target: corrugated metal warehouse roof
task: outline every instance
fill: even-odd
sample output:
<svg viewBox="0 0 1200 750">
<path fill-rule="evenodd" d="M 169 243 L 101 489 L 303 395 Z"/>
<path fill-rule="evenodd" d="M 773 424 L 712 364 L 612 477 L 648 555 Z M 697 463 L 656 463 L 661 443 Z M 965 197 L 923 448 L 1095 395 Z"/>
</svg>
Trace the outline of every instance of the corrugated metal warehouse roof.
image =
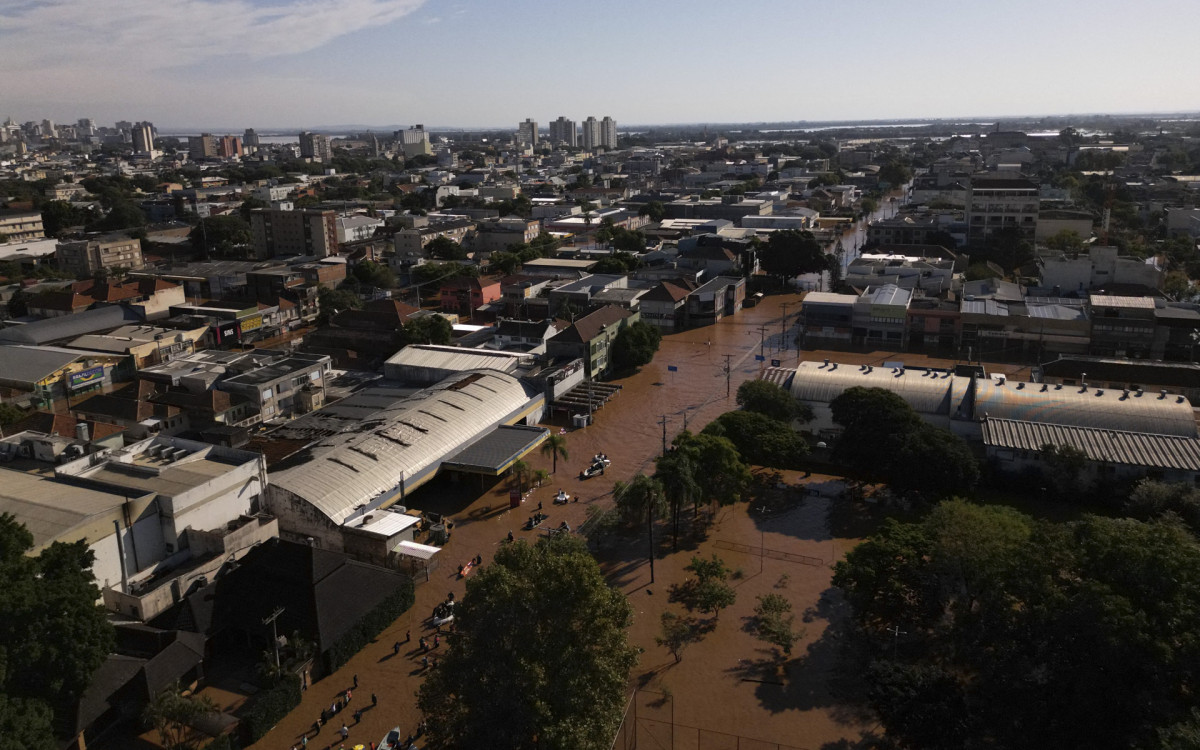
<svg viewBox="0 0 1200 750">
<path fill-rule="evenodd" d="M 1157 393 L 1127 394 L 1119 390 L 1011 382 L 1000 384 L 991 380 L 978 380 L 974 409 L 975 418 L 1003 419 L 1191 437 L 1197 434 L 1195 416 L 1189 403 L 1182 396 L 1168 395 L 1164 398 Z"/>
<path fill-rule="evenodd" d="M 86 524 L 89 520 L 116 513 L 126 501 L 125 494 L 57 482 L 50 478 L 19 471 L 3 470 L 0 474 L 0 512 L 13 514 L 17 520 L 28 528 L 33 537 L 35 550 Z M 102 526 L 111 534 L 111 522 Z"/>
<path fill-rule="evenodd" d="M 986 446 L 1023 450 L 1040 451 L 1043 445 L 1069 445 L 1086 453 L 1089 459 L 1094 461 L 1152 468 L 1200 471 L 1200 439 L 1196 438 L 1061 425 L 1002 419 L 988 419 L 983 422 L 983 439 Z"/>
<path fill-rule="evenodd" d="M 386 377 L 403 381 L 415 378 L 421 382 L 436 382 L 451 373 L 485 368 L 511 374 L 516 371 L 522 360 L 531 358 L 529 354 L 433 345 L 411 345 L 402 349 L 387 360 L 384 369 Z"/>
<path fill-rule="evenodd" d="M 87 352 L 48 347 L 22 346 L 9 346 L 0 350 L 0 384 L 31 388 L 38 382 L 49 377 L 59 370 L 74 362 L 87 356 Z"/>
<path fill-rule="evenodd" d="M 965 392 L 969 379 L 942 372 L 902 369 L 898 372 L 893 368 L 860 366 L 807 361 L 800 363 L 792 380 L 791 389 L 793 395 L 803 401 L 828 403 L 847 389 L 855 386 L 883 388 L 897 393 L 919 413 L 948 415 L 955 408 Z"/>
<path fill-rule="evenodd" d="M 86 334 L 114 329 L 126 324 L 142 322 L 142 317 L 133 309 L 116 305 L 111 305 L 94 308 L 75 314 L 49 318 L 0 330 L 0 343 L 38 345 L 80 336 Z"/>
<path fill-rule="evenodd" d="M 791 389 L 791 383 L 795 370 L 790 368 L 776 367 L 767 367 L 760 377 L 760 379 L 789 390 Z"/>
<path fill-rule="evenodd" d="M 526 455 L 545 440 L 550 431 L 543 427 L 515 425 L 499 425 L 483 435 L 453 455 L 444 460 L 443 466 L 457 470 L 489 475 L 498 476 L 508 469 L 515 461 Z"/>
<path fill-rule="evenodd" d="M 326 436 L 312 447 L 305 463 L 270 474 L 270 484 L 305 500 L 339 526 L 361 506 L 405 483 L 406 490 L 411 490 L 415 479 L 501 422 L 534 405 L 544 397 L 530 394 L 517 378 L 492 370 L 476 370 L 457 374 L 382 409 L 345 432 Z"/>
</svg>

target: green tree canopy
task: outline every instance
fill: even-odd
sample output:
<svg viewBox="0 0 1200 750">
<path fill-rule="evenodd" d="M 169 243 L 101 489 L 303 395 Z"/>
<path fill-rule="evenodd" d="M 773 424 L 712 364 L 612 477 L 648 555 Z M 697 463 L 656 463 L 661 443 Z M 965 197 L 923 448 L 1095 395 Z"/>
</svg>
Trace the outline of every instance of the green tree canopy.
<svg viewBox="0 0 1200 750">
<path fill-rule="evenodd" d="M 900 491 L 914 492 L 933 497 L 941 497 L 969 491 L 979 479 L 979 469 L 975 458 L 961 438 L 948 431 L 925 423 L 903 398 L 888 389 L 852 387 L 838 396 L 830 404 L 834 421 L 845 428 L 834 447 L 833 457 L 867 476 L 884 480 Z"/>
<path fill-rule="evenodd" d="M 736 398 L 737 404 L 746 411 L 755 412 L 776 420 L 789 424 L 796 420 L 807 422 L 813 420 L 813 413 L 810 407 L 796 399 L 787 389 L 765 380 L 749 380 L 738 387 Z"/>
<path fill-rule="evenodd" d="M 431 671 L 418 693 L 418 704 L 429 723 L 429 745 L 435 748 L 499 747 L 517 750 L 608 750 L 621 719 L 629 673 L 638 656 L 625 637 L 632 618 L 632 607 L 624 595 L 607 585 L 598 566 L 579 539 L 558 534 L 531 546 L 523 542 L 501 546 L 492 563 L 467 580 L 467 592 L 456 609 L 455 631 L 438 668 Z"/>
<path fill-rule="evenodd" d="M 1168 483 L 1145 479 L 1137 484 L 1131 493 L 1125 508 L 1126 513 L 1136 518 L 1150 520 L 1162 518 L 1169 514 L 1179 517 L 1200 538 L 1200 488 L 1184 482 Z"/>
<path fill-rule="evenodd" d="M 694 618 L 683 615 L 678 615 L 672 612 L 663 611 L 660 618 L 660 633 L 655 639 L 656 643 L 667 648 L 678 663 L 682 660 L 682 654 L 688 645 L 700 640 L 700 631 L 697 623 Z"/>
<path fill-rule="evenodd" d="M 492 272 L 497 272 L 507 275 L 515 273 L 522 266 L 522 261 L 519 255 L 515 253 L 499 251 L 492 253 L 489 257 L 488 262 Z"/>
<path fill-rule="evenodd" d="M 752 623 L 755 635 L 761 640 L 780 649 L 783 656 L 790 656 L 793 646 L 802 634 L 795 626 L 791 603 L 780 594 L 770 593 L 756 597 L 758 601 L 754 609 L 755 614 Z"/>
<path fill-rule="evenodd" d="M 253 241 L 250 226 L 241 216 L 233 214 L 202 218 L 189 232 L 189 240 L 198 252 L 211 256 L 230 258 L 245 257 Z"/>
<path fill-rule="evenodd" d="M 444 261 L 465 260 L 468 255 L 466 249 L 459 243 L 445 236 L 438 236 L 425 245 L 425 251 L 433 258 Z"/>
<path fill-rule="evenodd" d="M 641 261 L 631 253 L 622 251 L 618 251 L 599 259 L 593 268 L 592 273 L 618 274 L 625 274 L 637 269 L 641 265 Z"/>
<path fill-rule="evenodd" d="M 437 293 L 438 287 L 434 285 L 438 282 L 447 282 L 454 278 L 463 277 L 478 277 L 480 272 L 478 266 L 462 264 L 454 262 L 446 263 L 427 263 L 414 267 L 411 272 L 412 281 L 417 284 L 430 285 L 429 291 L 423 290 L 423 294 Z"/>
<path fill-rule="evenodd" d="M 360 309 L 363 304 L 362 298 L 356 293 L 348 289 L 333 289 L 323 286 L 318 291 L 318 305 L 321 325 L 327 323 L 336 313 L 351 309 Z"/>
<path fill-rule="evenodd" d="M 1007 271 L 1012 272 L 1034 260 L 1035 255 L 1033 245 L 1025 237 L 1019 228 L 1002 228 L 993 231 L 988 237 L 986 245 L 987 259 L 994 261 Z"/>
<path fill-rule="evenodd" d="M 896 160 L 892 160 L 885 164 L 881 167 L 878 175 L 880 180 L 887 183 L 892 187 L 898 187 L 907 183 L 912 177 L 912 171 L 908 165 L 902 161 Z"/>
<path fill-rule="evenodd" d="M 619 373 L 629 373 L 650 362 L 657 350 L 662 337 L 657 327 L 641 321 L 637 321 L 619 331 L 612 344 L 611 355 L 614 370 Z"/>
<path fill-rule="evenodd" d="M 364 260 L 356 264 L 353 269 L 353 276 L 361 282 L 368 285 L 383 289 L 392 289 L 396 284 L 395 275 L 387 265 L 368 260 Z"/>
<path fill-rule="evenodd" d="M 119 199 L 113 202 L 105 216 L 89 226 L 89 230 L 107 232 L 135 228 L 144 226 L 147 222 L 145 214 L 137 204 L 129 200 Z"/>
<path fill-rule="evenodd" d="M 66 544 L 56 541 L 35 557 L 26 556 L 33 547 L 33 535 L 11 515 L 0 514 L 0 595 L 0 677 L 0 696 L 6 705 L 0 707 L 0 725 L 18 721 L 36 729 L 43 726 L 45 717 L 52 715 L 57 726 L 64 728 L 71 721 L 73 706 L 114 644 L 113 630 L 102 609 L 95 604 L 101 595 L 91 572 L 94 556 L 83 541 Z M 4 710 L 30 712 L 27 717 L 4 716 Z M 33 742 L 27 746 L 52 746 Z"/>
<path fill-rule="evenodd" d="M 654 222 L 658 222 L 662 221 L 666 213 L 665 205 L 660 201 L 651 201 L 639 207 L 638 215 L 649 219 Z"/>
<path fill-rule="evenodd" d="M 1195 727 L 1195 686 L 1200 678 L 1200 641 L 1193 636 L 1192 614 L 1200 609 L 1200 543 L 1176 520 L 1150 522 L 1092 517 L 1069 523 L 1037 522 L 1011 509 L 950 501 L 938 505 L 921 524 L 890 523 L 836 566 L 834 583 L 844 590 L 858 626 L 871 643 L 870 700 L 892 740 L 901 748 L 1140 748 L 1180 746 L 1160 743 L 1162 737 L 1182 736 Z"/>
<path fill-rule="evenodd" d="M 698 470 L 690 454 L 677 450 L 673 450 L 656 459 L 656 466 L 654 477 L 662 486 L 671 517 L 673 548 L 678 550 L 679 522 L 682 510 L 689 505 L 696 509 L 702 494 L 698 478 Z"/>
<path fill-rule="evenodd" d="M 807 231 L 785 230 L 772 232 L 768 241 L 759 252 L 760 264 L 765 272 L 780 279 L 784 283 L 791 279 L 804 274 L 825 271 L 828 266 L 824 251 L 812 233 Z"/>
<path fill-rule="evenodd" d="M 657 480 L 643 474 L 637 474 L 629 482 L 619 481 L 614 485 L 613 494 L 617 509 L 623 522 L 627 525 L 635 527 L 646 522 L 648 512 L 651 517 L 659 517 L 665 508 L 665 500 L 662 485 Z"/>
<path fill-rule="evenodd" d="M 411 319 L 402 324 L 400 328 L 400 337 L 403 345 L 418 344 L 446 345 L 452 341 L 453 327 L 448 319 L 440 315 L 423 315 Z"/>
<path fill-rule="evenodd" d="M 714 614 L 714 621 L 719 615 L 720 610 L 731 606 L 736 600 L 736 592 L 727 582 L 730 570 L 723 560 L 714 554 L 709 559 L 693 556 L 690 563 L 685 569 L 695 576 L 682 584 L 673 587 L 672 599 L 681 601 L 687 609 Z"/>
<path fill-rule="evenodd" d="M 44 230 L 47 236 L 54 237 L 58 236 L 61 232 L 69 227 L 87 224 L 91 217 L 87 211 L 77 208 L 67 201 L 53 200 L 42 204 L 40 208 L 42 215 Z"/>
<path fill-rule="evenodd" d="M 727 438 L 709 434 L 694 434 L 686 430 L 674 439 L 675 451 L 686 457 L 695 470 L 695 478 L 700 487 L 701 498 L 718 505 L 727 505 L 741 500 L 752 480 L 752 475 L 734 444 Z"/>
<path fill-rule="evenodd" d="M 557 461 L 560 457 L 565 460 L 569 459 L 569 454 L 566 435 L 551 432 L 543 443 L 541 449 L 542 455 L 549 455 L 552 459 L 552 473 L 556 473 L 557 469 Z"/>
<path fill-rule="evenodd" d="M 748 464 L 781 469 L 800 469 L 803 457 L 808 454 L 807 444 L 788 424 L 768 417 L 758 412 L 742 411 L 731 411 L 723 414 L 705 426 L 701 434 L 728 438 L 737 449 L 743 461 Z"/>
<path fill-rule="evenodd" d="M 1083 238 L 1076 232 L 1068 229 L 1064 229 L 1049 237 L 1045 241 L 1046 247 L 1066 253 L 1076 253 L 1082 251 L 1084 246 Z"/>
</svg>

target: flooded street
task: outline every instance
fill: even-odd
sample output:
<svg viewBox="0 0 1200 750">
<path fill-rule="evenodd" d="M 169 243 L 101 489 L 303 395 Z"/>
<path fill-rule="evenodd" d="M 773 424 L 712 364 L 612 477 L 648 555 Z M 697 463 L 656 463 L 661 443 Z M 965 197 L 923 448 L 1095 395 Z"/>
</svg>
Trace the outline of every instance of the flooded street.
<svg viewBox="0 0 1200 750">
<path fill-rule="evenodd" d="M 593 503 L 610 508 L 613 483 L 653 469 L 653 459 L 661 453 L 665 434 L 667 444 L 685 427 L 696 432 L 723 412 L 736 408 L 736 389 L 775 360 L 794 367 L 799 352 L 782 344 L 794 337 L 794 327 L 785 336 L 781 321 L 795 322 L 801 295 L 774 296 L 717 324 L 664 337 L 654 361 L 635 374 L 617 381 L 622 392 L 596 412 L 593 426 L 567 430 L 568 459 L 559 461 L 557 475 L 527 494 L 521 508 L 509 508 L 510 479 L 439 478 L 411 496 L 410 506 L 449 513 L 454 522 L 453 536 L 439 554 L 439 567 L 416 587 L 416 604 L 340 670 L 310 687 L 299 707 L 254 747 L 289 747 L 311 729 L 314 717 L 357 677 L 364 695 L 377 692 L 380 704 L 352 728 L 351 744 L 379 739 L 394 725 L 407 734 L 419 720 L 414 695 L 424 676 L 416 639 L 433 634 L 428 614 L 450 592 L 461 598 L 468 582 L 456 574 L 459 564 L 479 554 L 487 566 L 509 532 L 528 543 L 564 521 L 577 530 Z M 676 721 L 780 742 L 801 737 L 806 747 L 857 735 L 861 727 L 836 721 L 826 705 L 796 711 L 777 708 L 791 700 L 781 695 L 764 699 L 743 676 L 741 664 L 757 664 L 763 649 L 738 626 L 739 617 L 749 615 L 756 593 L 766 593 L 784 572 L 793 577 L 798 610 L 804 610 L 829 587 L 830 563 L 854 542 L 832 539 L 824 528 L 824 512 L 817 506 L 765 523 L 751 518 L 747 505 L 722 510 L 703 549 L 660 556 L 656 584 L 651 584 L 643 536 L 624 538 L 603 567 L 607 578 L 629 596 L 636 612 L 631 641 L 647 650 L 632 677 L 646 685 L 676 689 Z M 767 560 L 764 573 L 748 577 L 745 591 L 721 628 L 708 637 L 686 669 L 670 672 L 662 666 L 671 660 L 654 641 L 669 582 L 683 580 L 690 554 L 716 552 L 708 547 L 721 537 L 824 560 L 818 567 Z M 599 451 L 607 454 L 612 463 L 604 475 L 581 481 L 579 473 Z M 724 552 L 733 566 L 753 572 L 765 567 L 761 558 Z M 820 690 L 821 677 L 835 662 L 822 656 L 820 672 L 808 674 L 805 690 Z M 540 503 L 549 518 L 540 530 L 521 528 Z M 551 459 L 536 451 L 524 459 L 534 469 L 552 470 Z M 819 621 L 809 625 L 805 642 L 818 643 L 825 626 Z M 568 505 L 554 505 L 552 499 L 560 488 L 574 497 Z M 327 728 L 309 744 L 322 749 L 331 738 Z M 394 658 L 391 644 L 411 639 Z M 560 430 L 566 421 L 560 416 L 549 428 Z M 686 685 L 693 680 L 704 688 L 691 691 Z M 735 716 L 721 710 L 736 704 Z M 829 481 L 816 475 L 806 482 Z"/>
</svg>

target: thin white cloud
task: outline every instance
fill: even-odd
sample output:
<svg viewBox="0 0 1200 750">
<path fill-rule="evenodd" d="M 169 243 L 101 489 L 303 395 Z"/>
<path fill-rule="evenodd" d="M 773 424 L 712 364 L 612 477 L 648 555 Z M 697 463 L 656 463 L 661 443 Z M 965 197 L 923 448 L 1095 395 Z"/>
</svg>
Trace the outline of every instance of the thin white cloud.
<svg viewBox="0 0 1200 750">
<path fill-rule="evenodd" d="M 80 68 L 149 71 L 194 64 L 223 57 L 240 56 L 255 60 L 314 50 L 350 33 L 396 21 L 420 8 L 425 0 L 293 0 L 284 4 L 261 6 L 247 0 L 122 0 L 116 9 L 112 3 L 89 0 L 49 0 L 0 10 L 0 66 L 7 71 L 69 72 Z"/>
</svg>

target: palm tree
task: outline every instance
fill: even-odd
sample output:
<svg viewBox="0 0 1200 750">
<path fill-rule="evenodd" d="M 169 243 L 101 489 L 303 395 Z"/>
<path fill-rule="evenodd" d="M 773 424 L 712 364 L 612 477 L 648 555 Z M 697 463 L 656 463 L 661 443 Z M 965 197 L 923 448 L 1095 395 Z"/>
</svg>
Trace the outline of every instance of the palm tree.
<svg viewBox="0 0 1200 750">
<path fill-rule="evenodd" d="M 550 473 L 543 469 L 538 469 L 533 472 L 533 476 L 534 486 L 541 487 L 544 483 L 550 477 Z"/>
<path fill-rule="evenodd" d="M 529 465 L 524 461 L 518 460 L 511 465 L 511 472 L 517 481 L 519 491 L 524 492 L 524 478 L 529 473 L 530 469 Z"/>
<path fill-rule="evenodd" d="M 656 470 L 653 477 L 661 483 L 672 518 L 673 550 L 678 551 L 679 517 L 683 508 L 690 503 L 695 505 L 701 494 L 701 488 L 696 476 L 696 466 L 689 454 L 679 451 L 673 451 L 656 459 Z"/>
<path fill-rule="evenodd" d="M 638 474 L 628 483 L 621 481 L 615 483 L 613 493 L 617 507 L 624 519 L 636 523 L 643 514 L 647 525 L 651 582 L 654 583 L 654 547 L 653 524 L 654 518 L 665 510 L 666 505 L 662 483 L 643 474 Z"/>
<path fill-rule="evenodd" d="M 143 719 L 157 730 L 163 747 L 169 750 L 194 750 L 203 735 L 192 727 L 198 719 L 208 715 L 218 713 L 220 709 L 210 698 L 184 694 L 177 683 L 157 694 L 143 710 Z"/>
<path fill-rule="evenodd" d="M 569 459 L 566 436 L 561 434 L 551 433 L 542 445 L 541 450 L 541 454 L 552 456 L 552 473 L 556 474 L 557 465 L 557 461 L 560 456 L 565 460 Z"/>
</svg>

